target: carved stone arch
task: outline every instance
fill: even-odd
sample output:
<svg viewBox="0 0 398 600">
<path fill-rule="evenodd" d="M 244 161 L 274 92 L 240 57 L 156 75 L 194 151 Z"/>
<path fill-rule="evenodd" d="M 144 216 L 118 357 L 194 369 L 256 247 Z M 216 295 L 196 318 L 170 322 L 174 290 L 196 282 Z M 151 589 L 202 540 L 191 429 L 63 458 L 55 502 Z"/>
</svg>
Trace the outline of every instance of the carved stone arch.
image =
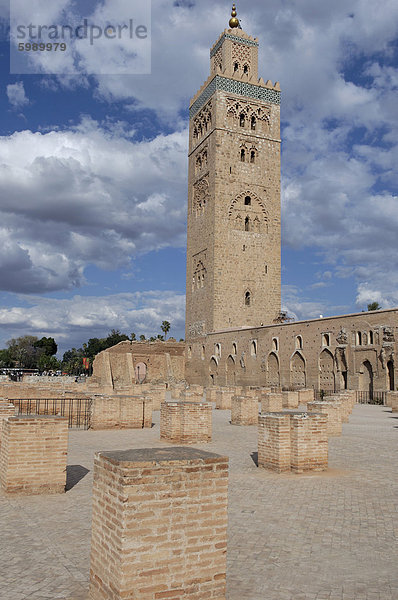
<svg viewBox="0 0 398 600">
<path fill-rule="evenodd" d="M 361 365 L 359 371 L 359 390 L 365 392 L 369 392 L 369 398 L 372 399 L 373 397 L 373 383 L 374 377 L 373 368 L 369 360 L 365 359 Z"/>
<path fill-rule="evenodd" d="M 296 388 L 301 388 L 306 386 L 306 361 L 304 356 L 300 350 L 296 350 L 291 357 L 290 362 L 290 384 Z"/>
<path fill-rule="evenodd" d="M 213 355 L 210 359 L 209 364 L 209 380 L 211 384 L 217 384 L 218 382 L 218 367 L 219 363 L 217 357 Z"/>
<path fill-rule="evenodd" d="M 268 356 L 267 363 L 267 380 L 266 382 L 268 386 L 273 387 L 280 387 L 280 371 L 279 358 L 275 352 L 270 352 Z"/>
<path fill-rule="evenodd" d="M 319 388 L 326 391 L 335 392 L 335 360 L 333 355 L 329 350 L 325 348 L 319 355 Z"/>
<path fill-rule="evenodd" d="M 249 190 L 245 190 L 247 191 L 242 192 L 237 196 L 233 200 L 230 205 L 228 215 L 231 218 L 233 211 L 237 208 L 235 207 L 244 201 L 245 197 L 250 196 L 258 205 L 261 210 L 262 215 L 264 221 L 268 222 L 268 213 L 266 207 L 264 203 L 255 193 Z"/>
<path fill-rule="evenodd" d="M 227 359 L 226 364 L 226 384 L 229 385 L 235 385 L 236 383 L 236 361 L 234 356 L 230 354 Z"/>
</svg>

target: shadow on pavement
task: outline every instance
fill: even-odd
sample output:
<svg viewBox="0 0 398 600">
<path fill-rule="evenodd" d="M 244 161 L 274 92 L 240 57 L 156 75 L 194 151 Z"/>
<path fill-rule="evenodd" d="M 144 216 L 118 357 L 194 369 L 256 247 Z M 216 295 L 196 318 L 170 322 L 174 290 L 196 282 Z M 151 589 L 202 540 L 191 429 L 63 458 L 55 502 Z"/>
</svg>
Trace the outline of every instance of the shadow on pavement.
<svg viewBox="0 0 398 600">
<path fill-rule="evenodd" d="M 90 470 L 81 465 L 67 465 L 67 473 L 65 491 L 69 491 L 82 479 L 88 474 Z"/>
</svg>

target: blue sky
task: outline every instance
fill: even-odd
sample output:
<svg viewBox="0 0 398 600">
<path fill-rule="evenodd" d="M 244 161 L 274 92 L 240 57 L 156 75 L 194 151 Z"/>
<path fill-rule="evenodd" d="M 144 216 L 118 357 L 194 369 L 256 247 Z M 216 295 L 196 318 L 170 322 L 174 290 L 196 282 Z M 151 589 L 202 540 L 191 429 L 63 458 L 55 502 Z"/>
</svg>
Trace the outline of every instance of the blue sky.
<svg viewBox="0 0 398 600">
<path fill-rule="evenodd" d="M 184 334 L 188 102 L 209 73 L 209 49 L 229 21 L 230 2 L 154 0 L 152 15 L 152 74 L 112 74 L 115 56 L 102 44 L 95 53 L 84 55 L 73 76 L 59 57 L 56 75 L 51 66 L 40 64 L 43 74 L 10 74 L 9 42 L 2 37 L 0 53 L 0 348 L 12 337 L 25 334 L 54 336 L 62 351 L 116 328 L 128 333 L 159 334 L 162 319 L 172 322 L 171 334 L 180 339 Z M 260 39 L 260 76 L 280 82 L 282 90 L 282 260 L 283 306 L 298 319 L 360 311 L 375 299 L 385 308 L 398 305 L 397 201 L 398 163 L 398 5 L 396 0 L 385 0 L 381 6 L 369 0 L 327 3 L 311 0 L 254 1 L 237 5 L 244 30 Z M 136 9 L 129 0 L 81 1 L 82 14 L 104 13 L 116 21 Z M 53 3 L 35 0 L 31 8 L 42 23 L 56 22 L 61 10 L 66 17 L 76 4 L 65 0 Z M 26 11 L 26 2 L 12 0 L 12 9 Z M 1 15 L 7 19 L 9 3 L 0 0 Z"/>
</svg>

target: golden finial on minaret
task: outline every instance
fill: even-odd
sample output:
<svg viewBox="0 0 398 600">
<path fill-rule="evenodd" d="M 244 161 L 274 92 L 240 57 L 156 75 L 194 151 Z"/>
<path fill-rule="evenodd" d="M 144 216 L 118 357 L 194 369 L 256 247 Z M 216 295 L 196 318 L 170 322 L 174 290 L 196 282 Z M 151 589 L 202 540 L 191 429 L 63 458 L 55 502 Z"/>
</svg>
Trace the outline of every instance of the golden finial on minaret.
<svg viewBox="0 0 398 600">
<path fill-rule="evenodd" d="M 234 3 L 233 5 L 231 15 L 232 18 L 230 19 L 229 24 L 230 28 L 235 28 L 239 27 L 239 21 L 237 17 L 236 7 Z"/>
</svg>

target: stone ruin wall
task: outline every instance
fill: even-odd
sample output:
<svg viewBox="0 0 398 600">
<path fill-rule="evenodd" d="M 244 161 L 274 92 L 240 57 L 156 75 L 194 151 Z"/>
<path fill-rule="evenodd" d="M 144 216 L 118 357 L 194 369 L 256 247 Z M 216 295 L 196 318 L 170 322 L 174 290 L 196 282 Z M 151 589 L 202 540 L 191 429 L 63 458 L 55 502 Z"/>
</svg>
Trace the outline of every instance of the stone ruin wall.
<svg viewBox="0 0 398 600">
<path fill-rule="evenodd" d="M 139 363 L 144 363 L 146 367 L 145 383 L 156 383 L 178 381 L 184 380 L 185 374 L 185 343 L 172 341 L 166 342 L 133 342 L 125 341 L 98 354 L 95 358 L 93 365 L 93 374 L 89 381 L 90 385 L 106 389 L 116 390 L 130 387 L 138 382 L 136 368 Z"/>
</svg>

